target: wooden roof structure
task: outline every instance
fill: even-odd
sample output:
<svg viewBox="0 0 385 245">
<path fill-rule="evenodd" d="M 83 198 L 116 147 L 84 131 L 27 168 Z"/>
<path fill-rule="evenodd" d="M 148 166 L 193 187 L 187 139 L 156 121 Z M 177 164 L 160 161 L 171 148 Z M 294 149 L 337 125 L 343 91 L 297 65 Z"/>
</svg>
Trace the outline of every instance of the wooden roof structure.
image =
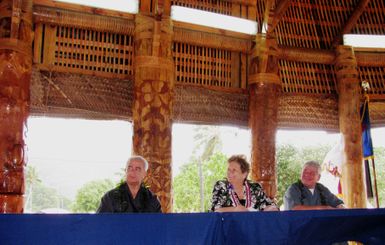
<svg viewBox="0 0 385 245">
<path fill-rule="evenodd" d="M 34 0 L 35 35 L 34 40 L 34 70 L 31 91 L 31 115 L 40 115 L 83 118 L 132 120 L 132 112 L 126 109 L 132 107 L 134 69 L 133 65 L 134 55 L 133 39 L 136 15 L 44 0 Z M 278 128 L 307 128 L 339 131 L 337 100 L 338 94 L 335 64 L 335 46 L 342 44 L 342 34 L 385 35 L 385 6 L 382 0 L 319 1 L 303 0 L 293 1 L 272 1 L 273 15 L 269 17 L 270 34 L 275 36 L 278 43 L 279 73 L 283 93 L 279 101 Z M 252 49 L 255 45 L 255 36 L 173 21 L 173 53 L 176 88 L 172 119 L 177 122 L 189 122 L 207 124 L 224 124 L 247 126 L 248 122 L 247 67 Z M 376 126 L 385 125 L 385 54 L 383 49 L 355 48 L 360 80 L 369 81 L 370 87 L 372 125 Z M 171 1 L 171 4 L 239 17 L 257 21 L 258 33 L 262 33 L 267 0 L 230 1 L 206 0 Z"/>
<path fill-rule="evenodd" d="M 5 0 L 0 3 L 0 96 L 0 118 L 4 122 L 0 128 L 0 164 L 4 169 L 0 174 L 0 211 L 22 211 L 24 147 L 23 128 L 27 117 L 40 115 L 92 119 L 119 119 L 132 121 L 134 126 L 133 153 L 142 155 L 150 161 L 150 185 L 160 197 L 164 211 L 172 211 L 171 162 L 171 124 L 181 122 L 249 127 L 252 135 L 252 178 L 262 183 L 270 196 L 275 195 L 275 133 L 278 128 L 306 128 L 341 132 L 344 138 L 347 167 L 344 177 L 345 189 L 349 191 L 346 202 L 349 207 L 364 207 L 362 178 L 359 104 L 362 99 L 361 80 L 369 83 L 370 111 L 372 126 L 385 126 L 385 48 L 359 48 L 343 45 L 343 34 L 385 35 L 385 4 L 383 0 L 314 1 L 310 0 L 139 0 L 139 13 L 133 14 L 47 0 Z M 182 6 L 256 21 L 257 33 L 252 35 L 173 20 L 171 16 L 171 6 Z"/>
</svg>

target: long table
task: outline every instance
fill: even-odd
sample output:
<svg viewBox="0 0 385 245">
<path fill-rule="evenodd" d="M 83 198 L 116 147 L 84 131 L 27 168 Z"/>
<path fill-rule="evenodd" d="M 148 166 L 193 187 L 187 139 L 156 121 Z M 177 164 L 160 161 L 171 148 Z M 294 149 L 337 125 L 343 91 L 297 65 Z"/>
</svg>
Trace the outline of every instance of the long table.
<svg viewBox="0 0 385 245">
<path fill-rule="evenodd" d="M 238 213 L 202 213 L 180 214 L 4 214 L 0 215 L 0 244 L 155 244 L 264 244 L 306 245 L 329 244 L 333 242 L 352 240 L 372 245 L 385 245 L 385 209 L 349 209 L 344 210 L 302 211 L 260 212 Z"/>
</svg>

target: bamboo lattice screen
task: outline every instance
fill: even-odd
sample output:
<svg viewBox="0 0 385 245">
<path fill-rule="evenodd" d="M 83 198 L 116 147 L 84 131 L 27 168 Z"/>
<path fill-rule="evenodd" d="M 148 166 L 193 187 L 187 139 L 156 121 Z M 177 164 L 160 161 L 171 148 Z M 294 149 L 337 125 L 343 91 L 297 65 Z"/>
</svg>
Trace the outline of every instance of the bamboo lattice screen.
<svg viewBox="0 0 385 245">
<path fill-rule="evenodd" d="M 232 80 L 232 63 L 232 52 L 224 50 L 205 47 L 175 42 L 173 51 L 174 49 L 175 74 L 176 82 L 192 84 L 226 87 L 233 87 Z"/>
<path fill-rule="evenodd" d="M 277 37 L 279 44 L 287 46 L 294 46 L 299 47 L 325 49 L 330 48 L 335 37 L 340 31 L 341 26 L 345 23 L 354 7 L 354 5 L 349 4 L 345 1 L 323 1 L 316 3 L 310 0 L 302 0 L 298 1 L 292 1 L 291 6 L 287 10 L 281 22 L 277 28 Z"/>
<path fill-rule="evenodd" d="M 36 34 L 40 35 L 42 41 L 41 50 L 35 58 L 45 65 L 46 69 L 51 69 L 57 71 L 71 71 L 86 74 L 92 74 L 104 76 L 112 76 L 108 74 L 116 74 L 114 77 L 124 78 L 133 76 L 133 36 L 108 32 L 104 32 L 64 26 L 50 26 L 42 24 L 38 29 L 42 31 Z"/>
<path fill-rule="evenodd" d="M 106 77 L 125 78 L 133 78 L 133 37 L 134 25 L 132 21 L 115 18 L 111 18 L 89 15 L 68 11 L 57 11 L 47 8 L 37 8 L 40 12 L 36 19 L 34 54 L 34 61 L 39 64 L 39 67 L 44 70 L 67 72 L 73 72 L 82 74 L 97 75 Z"/>
<path fill-rule="evenodd" d="M 282 82 L 282 88 L 284 93 L 305 94 L 336 94 L 336 78 L 333 71 L 331 66 L 329 65 L 311 63 L 288 61 L 284 60 L 280 60 L 279 64 L 280 68 L 280 74 Z"/>
</svg>

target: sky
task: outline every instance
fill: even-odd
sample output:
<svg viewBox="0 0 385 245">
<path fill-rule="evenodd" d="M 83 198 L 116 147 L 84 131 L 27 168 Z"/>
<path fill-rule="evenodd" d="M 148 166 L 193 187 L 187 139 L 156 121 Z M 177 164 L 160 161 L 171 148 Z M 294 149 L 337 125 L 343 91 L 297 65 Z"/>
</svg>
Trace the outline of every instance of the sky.
<svg viewBox="0 0 385 245">
<path fill-rule="evenodd" d="M 77 189 L 83 184 L 92 180 L 108 178 L 113 179 L 118 179 L 118 174 L 125 165 L 125 160 L 129 157 L 131 150 L 132 131 L 129 123 L 121 121 L 93 121 L 69 119 L 37 118 L 30 118 L 28 121 L 28 129 L 26 135 L 26 144 L 28 148 L 27 154 L 28 158 L 27 163 L 32 166 L 36 167 L 40 178 L 46 184 L 55 188 L 68 197 L 73 198 Z"/>
<path fill-rule="evenodd" d="M 101 8 L 106 9 L 115 10 L 132 13 L 137 13 L 138 11 L 138 0 L 107 0 L 109 1 L 103 0 L 91 0 L 93 1 L 87 0 L 57 0 L 55 1 L 62 2 L 73 3 L 88 6 Z"/>
<path fill-rule="evenodd" d="M 47 185 L 57 189 L 58 191 L 71 199 L 75 198 L 76 190 L 89 181 L 107 178 L 118 181 L 119 175 L 123 170 L 127 159 L 131 154 L 132 124 L 124 121 L 105 121 L 51 118 L 43 117 L 38 118 L 29 117 L 26 136 L 27 154 L 27 164 L 36 167 L 41 180 Z M 174 124 L 173 129 L 173 147 L 172 152 L 173 176 L 177 175 L 182 164 L 188 163 L 194 146 L 193 131 L 194 125 L 184 124 Z M 328 144 L 333 145 L 339 141 L 339 134 L 330 134 L 320 131 L 279 131 L 277 133 L 277 144 L 291 143 L 298 147 L 302 147 L 310 145 Z M 250 158 L 250 134 L 248 130 L 231 127 L 222 127 L 221 131 L 223 142 L 222 152 L 229 156 L 233 154 L 244 154 Z M 372 130 L 374 146 L 385 146 L 385 128 Z"/>
</svg>

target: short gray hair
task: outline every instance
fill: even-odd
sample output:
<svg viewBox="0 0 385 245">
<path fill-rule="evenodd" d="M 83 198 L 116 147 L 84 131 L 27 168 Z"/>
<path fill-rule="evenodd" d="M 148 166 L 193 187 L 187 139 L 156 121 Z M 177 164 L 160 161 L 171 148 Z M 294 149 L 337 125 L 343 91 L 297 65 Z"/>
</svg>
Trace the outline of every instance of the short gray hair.
<svg viewBox="0 0 385 245">
<path fill-rule="evenodd" d="M 146 170 L 147 172 L 149 165 L 148 161 L 143 157 L 138 155 L 136 156 L 132 156 L 127 160 L 126 167 L 126 171 L 128 166 L 132 161 L 139 161 L 143 163 L 144 165 L 145 172 Z"/>
<path fill-rule="evenodd" d="M 305 164 L 304 164 L 302 169 L 304 169 L 308 166 L 316 168 L 319 175 L 321 174 L 321 169 L 322 171 L 320 163 L 317 161 L 312 160 L 310 161 L 305 162 Z"/>
</svg>

